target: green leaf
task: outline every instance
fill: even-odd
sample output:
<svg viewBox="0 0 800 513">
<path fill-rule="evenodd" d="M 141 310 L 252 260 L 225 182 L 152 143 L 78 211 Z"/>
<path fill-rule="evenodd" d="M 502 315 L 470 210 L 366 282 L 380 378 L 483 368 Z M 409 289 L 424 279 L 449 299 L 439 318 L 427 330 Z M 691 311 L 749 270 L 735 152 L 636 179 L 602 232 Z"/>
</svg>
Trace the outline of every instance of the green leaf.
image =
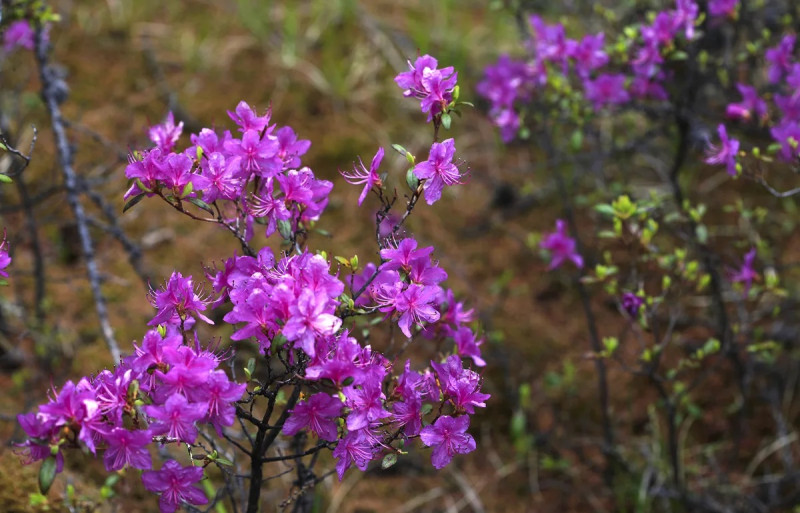
<svg viewBox="0 0 800 513">
<path fill-rule="evenodd" d="M 441 122 L 443 127 L 447 130 L 449 130 L 451 126 L 452 119 L 450 115 L 451 114 L 445 113 L 441 115 Z"/>
<path fill-rule="evenodd" d="M 13 179 L 8 176 L 4 174 L 0 174 L 0 183 L 12 183 L 13 181 Z"/>
<path fill-rule="evenodd" d="M 291 240 L 293 233 L 291 222 L 287 220 L 278 220 L 277 223 L 278 230 L 280 234 L 284 240 Z"/>
<path fill-rule="evenodd" d="M 398 144 L 391 144 L 392 148 L 403 156 L 405 157 L 408 153 L 408 152 L 402 145 Z"/>
<path fill-rule="evenodd" d="M 141 194 L 134 197 L 127 201 L 123 208 L 123 213 L 124 213 L 135 206 L 136 205 L 145 197 L 145 194 Z"/>
<path fill-rule="evenodd" d="M 210 205 L 198 198 L 193 197 L 191 198 L 186 198 L 186 202 L 187 201 L 209 213 L 213 215 L 214 211 Z"/>
<path fill-rule="evenodd" d="M 255 369 L 255 359 L 251 357 L 250 359 L 249 357 L 247 364 L 244 369 L 245 374 L 248 380 L 250 380 Z"/>
<path fill-rule="evenodd" d="M 50 456 L 43 461 L 39 472 L 38 481 L 40 491 L 43 495 L 47 494 L 55 478 L 57 469 L 57 464 L 55 456 Z"/>
<path fill-rule="evenodd" d="M 407 171 L 406 178 L 406 182 L 410 189 L 415 192 L 419 186 L 419 179 L 414 173 L 412 168 Z"/>
<path fill-rule="evenodd" d="M 381 468 L 385 470 L 391 467 L 396 464 L 397 460 L 397 456 L 395 453 L 391 453 L 386 455 L 383 459 L 381 463 Z"/>
</svg>

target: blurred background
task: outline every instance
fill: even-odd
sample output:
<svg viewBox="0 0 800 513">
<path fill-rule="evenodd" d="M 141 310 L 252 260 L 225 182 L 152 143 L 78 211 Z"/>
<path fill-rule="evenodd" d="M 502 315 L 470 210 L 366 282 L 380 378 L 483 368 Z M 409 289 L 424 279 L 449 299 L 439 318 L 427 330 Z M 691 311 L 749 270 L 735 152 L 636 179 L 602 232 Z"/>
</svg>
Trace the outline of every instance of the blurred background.
<svg viewBox="0 0 800 513">
<path fill-rule="evenodd" d="M 96 223 L 92 229 L 115 334 L 124 353 L 142 336 L 153 311 L 147 300 L 148 284 L 158 287 L 174 269 L 195 276 L 236 249 L 229 234 L 191 222 L 153 200 L 122 215 L 127 153 L 148 144 L 145 131 L 171 111 L 185 124 L 184 135 L 206 126 L 230 127 L 226 113 L 242 99 L 261 111 L 271 106 L 273 123 L 293 126 L 299 137 L 313 142 L 303 162 L 334 185 L 330 205 L 317 226 L 332 236 L 312 236 L 309 247 L 377 262 L 371 198 L 356 209 L 359 188 L 346 185 L 337 171 L 349 170 L 359 155 L 367 162 L 380 145 L 388 150 L 383 166 L 402 195 L 407 163 L 388 148 L 395 142 L 418 154 L 426 153 L 432 134 L 416 101 L 403 98 L 392 78 L 419 54 L 430 54 L 458 71 L 462 99 L 477 104 L 455 119 L 450 133 L 469 173 L 466 185 L 450 188 L 433 208 L 420 204 L 406 227 L 424 246 L 432 245 L 451 286 L 478 315 L 484 335 L 485 391 L 493 395 L 485 410 L 475 416 L 471 428 L 480 450 L 457 458 L 441 473 L 430 468 L 428 452 L 414 451 L 389 470 L 350 471 L 341 483 L 330 477 L 314 492 L 318 512 L 521 512 L 608 511 L 608 490 L 603 489 L 600 416 L 589 342 L 569 276 L 546 275 L 534 234 L 551 229 L 560 209 L 553 184 L 539 178 L 543 157 L 523 144 L 503 145 L 474 91 L 486 65 L 505 52 L 520 53 L 518 23 L 506 2 L 472 0 L 283 0 L 182 1 L 64 0 L 51 3 L 62 20 L 52 28 L 53 57 L 70 89 L 62 106 L 75 150 L 75 168 L 96 194 L 83 202 Z M 42 401 L 49 388 L 112 364 L 98 326 L 74 225 L 64 194 L 32 52 L 19 51 L 4 57 L 0 87 L 2 125 L 21 149 L 29 148 L 33 126 L 39 127 L 35 150 L 21 185 L 0 187 L 0 222 L 8 228 L 14 261 L 10 286 L 0 289 L 0 390 L 0 435 L 5 443 L 0 458 L 0 510 L 12 512 L 53 511 L 154 511 L 156 502 L 133 474 L 107 477 L 100 463 L 88 455 L 69 453 L 67 468 L 47 497 L 37 496 L 36 467 L 21 467 L 10 443 L 22 439 L 14 417 Z M 629 437 L 641 436 L 642 453 L 663 454 L 663 447 L 652 446 L 648 429 L 658 425 L 651 398 L 641 396 L 631 375 L 611 369 L 615 421 L 629 427 Z M 597 301 L 601 326 L 612 327 L 623 322 L 616 305 Z M 267 483 L 267 500 L 284 500 L 291 479 Z M 637 496 L 641 482 L 623 479 L 616 493 Z M 33 198 L 36 226 L 28 224 L 23 197 Z M 46 274 L 46 289 L 36 292 L 36 266 Z M 4 154 L 0 167 L 15 165 Z M 141 250 L 131 258 L 131 245 Z"/>
</svg>

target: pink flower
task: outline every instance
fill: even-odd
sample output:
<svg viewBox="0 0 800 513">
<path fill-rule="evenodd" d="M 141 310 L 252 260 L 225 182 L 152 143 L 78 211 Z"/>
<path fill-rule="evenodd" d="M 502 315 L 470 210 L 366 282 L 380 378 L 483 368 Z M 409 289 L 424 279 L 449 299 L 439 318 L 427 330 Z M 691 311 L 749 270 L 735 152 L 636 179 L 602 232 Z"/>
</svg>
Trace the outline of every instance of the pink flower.
<svg viewBox="0 0 800 513">
<path fill-rule="evenodd" d="M 30 50 L 34 50 L 34 32 L 27 20 L 19 20 L 10 24 L 3 35 L 3 48 L 6 53 L 12 51 L 17 47 L 21 47 Z"/>
<path fill-rule="evenodd" d="M 576 241 L 566 234 L 566 222 L 560 219 L 556 221 L 556 232 L 548 234 L 540 243 L 540 247 L 550 252 L 551 260 L 548 270 L 554 269 L 562 265 L 565 261 L 570 260 L 579 268 L 583 268 L 583 260 L 576 250 Z"/>
<path fill-rule="evenodd" d="M 737 172 L 736 165 L 736 159 L 739 148 L 739 141 L 728 137 L 727 132 L 724 125 L 720 124 L 718 127 L 718 132 L 720 139 L 720 146 L 710 145 L 707 152 L 706 164 L 718 165 L 725 164 L 729 175 L 736 176 Z"/>
<path fill-rule="evenodd" d="M 470 422 L 469 416 L 465 415 L 455 418 L 448 416 L 442 416 L 432 425 L 424 427 L 420 433 L 421 440 L 427 446 L 433 447 L 432 456 L 432 463 L 435 469 L 440 469 L 449 464 L 455 454 L 464 454 L 474 451 L 476 447 L 476 443 L 473 437 L 466 432 Z"/>
<path fill-rule="evenodd" d="M 365 184 L 358 200 L 358 205 L 361 206 L 367 195 L 375 184 L 380 188 L 382 184 L 378 171 L 380 165 L 384 156 L 384 149 L 380 147 L 373 158 L 368 172 L 360 157 L 358 165 L 354 166 L 353 172 L 348 173 L 340 172 L 347 183 L 354 185 Z"/>
<path fill-rule="evenodd" d="M 195 505 L 208 504 L 208 499 L 200 489 L 191 485 L 203 479 L 203 467 L 183 467 L 175 460 L 167 460 L 160 471 L 147 471 L 142 474 L 142 480 L 146 489 L 152 492 L 161 494 L 159 502 L 161 513 L 173 513 L 183 502 Z"/>
<path fill-rule="evenodd" d="M 340 415 L 343 405 L 339 399 L 324 393 L 316 393 L 306 401 L 300 401 L 291 412 L 291 416 L 287 420 L 283 428 L 283 434 L 290 436 L 295 434 L 306 427 L 322 439 L 333 442 L 338 439 L 338 431 L 335 419 Z"/>
</svg>

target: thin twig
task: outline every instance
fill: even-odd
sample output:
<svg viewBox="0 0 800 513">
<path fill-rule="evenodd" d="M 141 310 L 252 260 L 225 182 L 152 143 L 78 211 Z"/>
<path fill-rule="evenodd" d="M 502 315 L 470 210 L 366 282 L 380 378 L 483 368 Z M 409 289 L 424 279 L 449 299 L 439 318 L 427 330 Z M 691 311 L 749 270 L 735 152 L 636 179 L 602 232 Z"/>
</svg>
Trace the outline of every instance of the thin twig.
<svg viewBox="0 0 800 513">
<path fill-rule="evenodd" d="M 35 52 L 42 88 L 42 95 L 50 117 L 56 144 L 59 164 L 63 174 L 69 204 L 75 216 L 89 280 L 95 303 L 95 309 L 99 318 L 102 335 L 115 363 L 120 360 L 120 350 L 115 338 L 108 316 L 106 301 L 101 288 L 100 277 L 95 257 L 94 249 L 85 212 L 81 203 L 78 178 L 72 166 L 73 160 L 73 151 L 67 136 L 58 100 L 63 98 L 65 86 L 49 62 L 49 44 L 45 38 L 42 27 L 37 27 L 35 34 Z"/>
</svg>

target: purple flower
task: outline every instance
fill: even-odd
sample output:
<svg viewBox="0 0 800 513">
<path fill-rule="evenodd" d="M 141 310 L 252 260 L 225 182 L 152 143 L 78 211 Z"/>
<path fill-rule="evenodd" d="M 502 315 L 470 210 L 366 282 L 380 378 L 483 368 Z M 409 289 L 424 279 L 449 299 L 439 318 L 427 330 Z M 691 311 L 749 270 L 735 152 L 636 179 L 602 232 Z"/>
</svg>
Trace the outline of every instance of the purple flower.
<svg viewBox="0 0 800 513">
<path fill-rule="evenodd" d="M 684 29 L 686 39 L 691 40 L 694 36 L 695 23 L 698 17 L 699 9 L 694 0 L 676 0 L 676 9 L 673 20 L 677 30 Z"/>
<path fill-rule="evenodd" d="M 455 454 L 464 454 L 474 451 L 476 447 L 476 443 L 473 437 L 466 432 L 470 422 L 469 416 L 465 415 L 455 418 L 448 416 L 442 416 L 432 425 L 424 427 L 420 433 L 420 438 L 426 446 L 433 447 L 432 456 L 432 464 L 437 470 L 445 467 L 452 459 Z"/>
<path fill-rule="evenodd" d="M 225 373 L 221 371 L 216 371 L 211 373 L 206 383 L 199 389 L 199 393 L 196 399 L 207 403 L 207 414 L 204 420 L 211 423 L 214 427 L 218 435 L 222 437 L 222 427 L 233 425 L 235 418 L 235 408 L 231 403 L 240 399 L 246 388 L 246 384 L 240 384 L 230 381 Z"/>
<path fill-rule="evenodd" d="M 437 375 L 440 387 L 445 396 L 451 399 L 457 410 L 473 414 L 475 407 L 485 407 L 485 400 L 490 398 L 489 394 L 479 392 L 482 384 L 480 375 L 470 369 L 464 369 L 460 355 L 451 355 L 441 364 L 432 361 L 431 365 Z"/>
<path fill-rule="evenodd" d="M 164 122 L 153 126 L 149 128 L 148 135 L 150 139 L 163 153 L 170 153 L 178 141 L 182 133 L 184 123 L 182 122 L 175 126 L 174 116 L 171 110 L 167 115 Z"/>
<path fill-rule="evenodd" d="M 290 341 L 297 341 L 304 351 L 311 357 L 315 356 L 314 339 L 318 336 L 327 336 L 335 334 L 341 325 L 341 319 L 330 313 L 326 312 L 329 303 L 328 298 L 320 294 L 315 294 L 312 290 L 305 288 L 290 306 L 290 312 L 291 316 L 283 328 L 282 333 Z"/>
<path fill-rule="evenodd" d="M 755 88 L 742 84 L 737 84 L 737 88 L 743 99 L 742 102 L 729 104 L 726 109 L 726 117 L 734 119 L 740 119 L 745 121 L 749 121 L 754 118 L 762 119 L 766 117 L 767 113 L 767 105 L 765 101 L 759 97 L 758 93 Z"/>
<path fill-rule="evenodd" d="M 7 235 L 4 227 L 4 234 L 2 242 L 0 242 L 0 277 L 8 278 L 8 274 L 5 270 L 10 264 L 12 260 L 8 253 L 8 246 Z"/>
<path fill-rule="evenodd" d="M 576 246 L 576 241 L 566 233 L 566 224 L 564 220 L 558 219 L 556 222 L 556 231 L 547 235 L 540 243 L 540 247 L 550 252 L 551 262 L 547 270 L 554 269 L 562 265 L 565 261 L 569 260 L 573 262 L 577 268 L 582 268 L 584 264 L 581 256 L 577 253 Z"/>
<path fill-rule="evenodd" d="M 367 427 L 373 422 L 392 415 L 384 408 L 383 401 L 385 397 L 381 389 L 380 380 L 371 380 L 363 383 L 362 387 L 349 386 L 345 388 L 344 393 L 347 399 L 346 404 L 351 410 L 347 418 L 346 426 L 349 431 L 360 430 Z"/>
<path fill-rule="evenodd" d="M 158 313 L 147 325 L 154 326 L 164 323 L 179 325 L 193 314 L 208 324 L 214 324 L 212 320 L 199 312 L 206 310 L 207 301 L 194 292 L 191 276 L 184 278 L 180 272 L 173 272 L 163 289 L 156 291 L 150 290 L 150 303 L 158 309 Z"/>
<path fill-rule="evenodd" d="M 148 470 L 152 468 L 151 456 L 146 447 L 151 441 L 152 436 L 149 431 L 132 431 L 122 428 L 116 427 L 103 436 L 108 445 L 103 458 L 106 470 L 110 472 L 120 470 L 127 465 L 139 469 Z"/>
<path fill-rule="evenodd" d="M 351 431 L 342 439 L 338 443 L 332 454 L 334 458 L 338 460 L 336 466 L 337 475 L 341 481 L 347 469 L 354 463 L 360 470 L 364 471 L 375 454 L 373 447 L 373 441 L 367 429 L 363 429 L 355 431 Z"/>
<path fill-rule="evenodd" d="M 183 503 L 198 505 L 208 504 L 208 499 L 200 489 L 191 485 L 203 479 L 203 468 L 194 466 L 184 467 L 174 460 L 167 460 L 159 471 L 146 471 L 142 473 L 142 480 L 146 489 L 154 493 L 160 493 L 159 505 L 161 513 L 173 513 Z"/>
<path fill-rule="evenodd" d="M 421 110 L 428 114 L 428 122 L 432 120 L 435 115 L 444 112 L 453 99 L 452 94 L 457 81 L 457 74 L 452 67 L 437 69 L 438 61 L 429 55 L 424 55 L 417 58 L 414 64 L 408 61 L 410 70 L 399 74 L 394 78 L 397 85 L 403 89 L 403 95 L 407 97 L 415 97 L 421 100 Z"/>
<path fill-rule="evenodd" d="M 588 79 L 584 79 L 583 83 L 586 97 L 593 105 L 596 110 L 606 105 L 615 105 L 627 103 L 631 98 L 625 88 L 626 77 L 621 74 L 611 74 L 605 73 L 600 75 L 594 80 Z"/>
<path fill-rule="evenodd" d="M 607 54 L 604 50 L 604 33 L 600 33 L 596 35 L 586 35 L 581 41 L 570 48 L 569 54 L 575 61 L 575 66 L 577 73 L 581 76 L 588 76 L 591 71 L 603 67 L 608 63 L 609 59 Z"/>
<path fill-rule="evenodd" d="M 787 162 L 792 162 L 796 160 L 800 154 L 800 123 L 793 121 L 788 122 L 784 121 L 769 130 L 771 135 L 781 146 L 779 155 L 781 159 Z"/>
<path fill-rule="evenodd" d="M 166 401 L 165 405 L 149 405 L 143 407 L 144 412 L 156 421 L 151 428 L 152 434 L 162 434 L 166 433 L 168 437 L 189 443 L 194 443 L 198 435 L 198 431 L 195 426 L 195 422 L 205 417 L 208 411 L 207 403 L 194 403 L 190 404 L 184 396 L 179 394 L 173 394 Z"/>
<path fill-rule="evenodd" d="M 719 165 L 726 164 L 727 171 L 730 176 L 737 176 L 736 164 L 737 165 L 736 159 L 739 148 L 739 142 L 737 139 L 729 138 L 724 125 L 720 124 L 718 127 L 718 132 L 720 139 L 720 146 L 710 145 L 707 152 L 705 162 L 712 165 Z"/>
<path fill-rule="evenodd" d="M 7 53 L 13 50 L 17 47 L 21 47 L 30 50 L 34 50 L 34 31 L 27 20 L 17 20 L 9 25 L 3 35 L 3 50 Z"/>
<path fill-rule="evenodd" d="M 708 6 L 709 13 L 711 17 L 732 17 L 735 15 L 739 0 L 710 0 Z"/>
<path fill-rule="evenodd" d="M 283 168 L 286 169 L 298 168 L 301 163 L 300 156 L 304 155 L 310 147 L 311 143 L 309 140 L 298 140 L 295 131 L 290 127 L 286 126 L 277 130 L 276 135 L 278 146 L 277 156 L 283 163 Z"/>
<path fill-rule="evenodd" d="M 201 174 L 199 178 L 204 178 L 204 183 L 196 183 L 195 188 L 203 192 L 203 201 L 210 204 L 218 199 L 235 200 L 240 196 L 243 184 L 239 176 L 241 168 L 241 158 L 235 157 L 226 159 L 222 153 L 214 152 L 201 162 Z"/>
<path fill-rule="evenodd" d="M 452 161 L 455 151 L 454 139 L 450 138 L 440 143 L 433 143 L 430 149 L 428 160 L 418 163 L 413 169 L 415 175 L 421 180 L 426 180 L 423 187 L 427 204 L 431 205 L 440 199 L 443 186 L 460 184 L 461 176 L 457 167 Z"/>
<path fill-rule="evenodd" d="M 622 293 L 621 302 L 623 309 L 627 312 L 629 316 L 635 319 L 638 315 L 639 311 L 644 303 L 644 299 L 631 292 Z"/>
<path fill-rule="evenodd" d="M 358 205 L 361 206 L 368 193 L 374 185 L 382 188 L 382 183 L 378 173 L 378 169 L 384 156 L 384 149 L 380 147 L 373 158 L 369 171 L 368 172 L 360 157 L 358 165 L 354 165 L 353 171 L 349 174 L 340 171 L 346 182 L 353 185 L 365 184 L 358 200 Z"/>
<path fill-rule="evenodd" d="M 538 15 L 530 15 L 529 20 L 532 30 L 531 43 L 537 60 L 548 61 L 561 63 L 564 73 L 566 73 L 568 64 L 569 48 L 574 45 L 574 41 L 571 41 L 566 38 L 564 26 L 562 24 L 548 25 Z"/>
<path fill-rule="evenodd" d="M 745 256 L 742 265 L 740 269 L 732 272 L 730 279 L 733 282 L 740 282 L 744 284 L 744 295 L 747 296 L 754 280 L 758 277 L 758 273 L 753 268 L 754 260 L 756 256 L 757 252 L 756 248 L 752 248 Z"/>
<path fill-rule="evenodd" d="M 276 156 L 279 146 L 277 141 L 267 136 L 262 137 L 258 130 L 249 129 L 243 132 L 241 140 L 235 138 L 224 142 L 224 150 L 232 157 L 240 157 L 242 170 L 250 174 L 254 174 L 264 178 L 268 178 L 274 176 L 282 170 L 283 162 Z"/>
<path fill-rule="evenodd" d="M 247 209 L 250 214 L 257 218 L 266 219 L 265 236 L 269 237 L 275 232 L 278 221 L 287 220 L 291 218 L 291 214 L 287 208 L 285 198 L 276 198 L 274 192 L 273 179 L 268 177 L 265 181 L 259 192 L 255 194 L 247 205 Z"/>
<path fill-rule="evenodd" d="M 321 439 L 333 442 L 337 440 L 338 434 L 336 419 L 340 414 L 343 406 L 342 401 L 325 393 L 316 393 L 306 401 L 300 401 L 291 411 L 291 415 L 285 423 L 282 431 L 284 435 L 291 436 L 303 429 L 307 428 L 313 432 Z"/>
<path fill-rule="evenodd" d="M 428 259 L 435 248 L 431 246 L 417 250 L 417 241 L 410 237 L 401 241 L 396 248 L 389 248 L 380 250 L 380 255 L 382 259 L 388 261 L 381 267 L 381 271 L 399 270 L 401 269 L 407 273 L 411 273 L 412 261 L 419 259 Z"/>
<path fill-rule="evenodd" d="M 480 347 L 484 340 L 476 340 L 475 333 L 469 328 L 465 326 L 461 326 L 452 335 L 459 355 L 462 357 L 468 357 L 472 359 L 477 366 L 482 367 L 486 365 L 486 362 L 481 357 Z"/>
<path fill-rule="evenodd" d="M 784 75 L 791 70 L 792 60 L 792 54 L 796 40 L 796 35 L 787 35 L 782 38 L 780 43 L 776 46 L 767 50 L 765 54 L 765 58 L 770 64 L 768 71 L 768 81 L 773 84 L 780 82 Z"/>
<path fill-rule="evenodd" d="M 228 111 L 229 116 L 240 128 L 241 133 L 250 130 L 260 133 L 268 126 L 271 115 L 271 108 L 266 112 L 264 116 L 257 116 L 254 110 L 245 101 L 240 101 L 234 112 Z"/>
</svg>

